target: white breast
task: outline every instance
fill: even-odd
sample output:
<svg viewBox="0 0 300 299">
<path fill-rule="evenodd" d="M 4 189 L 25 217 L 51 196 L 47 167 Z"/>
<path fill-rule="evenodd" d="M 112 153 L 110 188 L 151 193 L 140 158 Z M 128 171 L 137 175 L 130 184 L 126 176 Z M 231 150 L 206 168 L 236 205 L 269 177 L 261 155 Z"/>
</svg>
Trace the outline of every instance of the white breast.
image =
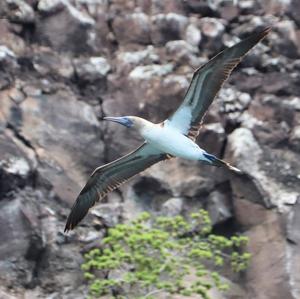
<svg viewBox="0 0 300 299">
<path fill-rule="evenodd" d="M 203 150 L 196 144 L 190 139 L 179 132 L 177 130 L 167 126 L 154 125 L 154 126 L 146 128 L 141 132 L 146 141 L 154 147 L 162 151 L 175 156 L 187 159 L 194 160 L 199 160 L 202 156 Z"/>
</svg>

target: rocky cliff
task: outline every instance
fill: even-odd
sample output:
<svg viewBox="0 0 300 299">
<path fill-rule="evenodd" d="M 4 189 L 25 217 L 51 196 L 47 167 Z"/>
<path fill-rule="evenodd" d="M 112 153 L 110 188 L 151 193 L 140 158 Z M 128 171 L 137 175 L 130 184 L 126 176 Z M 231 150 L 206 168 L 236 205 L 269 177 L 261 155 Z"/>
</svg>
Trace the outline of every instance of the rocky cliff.
<svg viewBox="0 0 300 299">
<path fill-rule="evenodd" d="M 2 0 L 0 4 L 0 252 L 0 299 L 51 298 L 84 298 L 87 290 L 80 268 L 83 253 L 97 244 L 103 234 L 103 222 L 106 227 L 131 218 L 143 210 L 171 215 L 184 214 L 202 207 L 208 209 L 215 225 L 215 230 L 227 234 L 242 232 L 250 237 L 249 250 L 253 255 L 250 267 L 242 276 L 230 278 L 236 286 L 223 298 L 290 299 L 300 298 L 300 86 L 300 2 L 296 0 L 212 0 L 208 1 L 188 0 Z M 246 173 L 240 178 L 223 170 L 175 159 L 152 167 L 120 189 L 108 196 L 107 203 L 97 206 L 76 230 L 67 235 L 63 234 L 63 228 L 69 209 L 88 176 L 95 167 L 111 160 L 133 149 L 141 142 L 125 128 L 102 122 L 102 116 L 138 115 L 156 122 L 164 120 L 181 102 L 194 70 L 226 46 L 230 46 L 250 33 L 272 24 L 273 29 L 269 36 L 248 54 L 226 84 L 210 109 L 198 141 L 201 146 L 220 157 L 224 157 Z"/>
</svg>

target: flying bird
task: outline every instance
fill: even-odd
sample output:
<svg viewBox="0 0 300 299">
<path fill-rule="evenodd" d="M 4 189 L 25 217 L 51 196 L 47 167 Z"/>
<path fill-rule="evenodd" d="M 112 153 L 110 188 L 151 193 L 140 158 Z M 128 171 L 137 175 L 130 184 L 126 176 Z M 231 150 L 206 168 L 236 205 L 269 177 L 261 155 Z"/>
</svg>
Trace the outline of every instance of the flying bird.
<svg viewBox="0 0 300 299">
<path fill-rule="evenodd" d="M 128 154 L 108 164 L 96 168 L 77 198 L 68 217 L 65 228 L 65 232 L 73 229 L 85 216 L 90 208 L 98 201 L 104 198 L 107 193 L 115 189 L 130 178 L 156 163 L 174 157 L 178 157 L 202 162 L 214 166 L 224 167 L 235 172 L 241 172 L 237 168 L 207 152 L 198 146 L 195 142 L 203 122 L 204 115 L 222 86 L 226 80 L 245 54 L 270 32 L 270 28 L 267 28 L 260 32 L 253 34 L 231 47 L 224 50 L 194 72 L 190 85 L 180 106 L 168 119 L 161 123 L 155 124 L 142 118 L 134 116 L 112 117 L 104 117 L 104 120 L 115 122 L 133 130 L 144 138 L 145 142 L 135 150 Z"/>
</svg>

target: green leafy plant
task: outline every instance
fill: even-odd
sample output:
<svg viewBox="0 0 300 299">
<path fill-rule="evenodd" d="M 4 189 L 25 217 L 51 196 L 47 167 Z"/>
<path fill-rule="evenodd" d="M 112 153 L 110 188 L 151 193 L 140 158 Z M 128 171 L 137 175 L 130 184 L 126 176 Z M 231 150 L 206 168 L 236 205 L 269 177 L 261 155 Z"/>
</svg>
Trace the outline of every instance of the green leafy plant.
<svg viewBox="0 0 300 299">
<path fill-rule="evenodd" d="M 222 281 L 219 271 L 224 264 L 232 266 L 233 271 L 240 271 L 246 268 L 250 258 L 250 253 L 242 252 L 242 248 L 249 240 L 244 236 L 234 236 L 230 238 L 213 234 L 210 218 L 205 210 L 201 210 L 197 213 L 193 213 L 186 219 L 181 216 L 171 217 L 151 217 L 149 213 L 144 212 L 135 220 L 128 224 L 121 224 L 109 229 L 100 249 L 94 249 L 85 255 L 85 261 L 82 266 L 85 278 L 89 281 L 90 289 L 90 298 L 100 298 L 104 295 L 110 295 L 110 298 L 141 298 L 145 299 L 156 298 L 155 294 L 162 292 L 169 294 L 181 294 L 189 297 L 197 293 L 205 299 L 209 299 L 208 290 L 214 286 L 221 290 L 227 290 L 229 286 Z"/>
</svg>

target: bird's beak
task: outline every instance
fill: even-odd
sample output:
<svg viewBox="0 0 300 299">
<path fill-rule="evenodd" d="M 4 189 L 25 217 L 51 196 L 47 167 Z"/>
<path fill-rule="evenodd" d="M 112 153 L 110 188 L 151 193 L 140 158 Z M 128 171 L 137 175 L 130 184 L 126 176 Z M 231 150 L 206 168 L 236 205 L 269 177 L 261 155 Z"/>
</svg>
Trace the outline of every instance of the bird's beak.
<svg viewBox="0 0 300 299">
<path fill-rule="evenodd" d="M 133 123 L 129 118 L 125 117 L 105 117 L 102 119 L 115 122 L 123 125 L 127 127 L 131 127 L 133 124 Z"/>
</svg>

